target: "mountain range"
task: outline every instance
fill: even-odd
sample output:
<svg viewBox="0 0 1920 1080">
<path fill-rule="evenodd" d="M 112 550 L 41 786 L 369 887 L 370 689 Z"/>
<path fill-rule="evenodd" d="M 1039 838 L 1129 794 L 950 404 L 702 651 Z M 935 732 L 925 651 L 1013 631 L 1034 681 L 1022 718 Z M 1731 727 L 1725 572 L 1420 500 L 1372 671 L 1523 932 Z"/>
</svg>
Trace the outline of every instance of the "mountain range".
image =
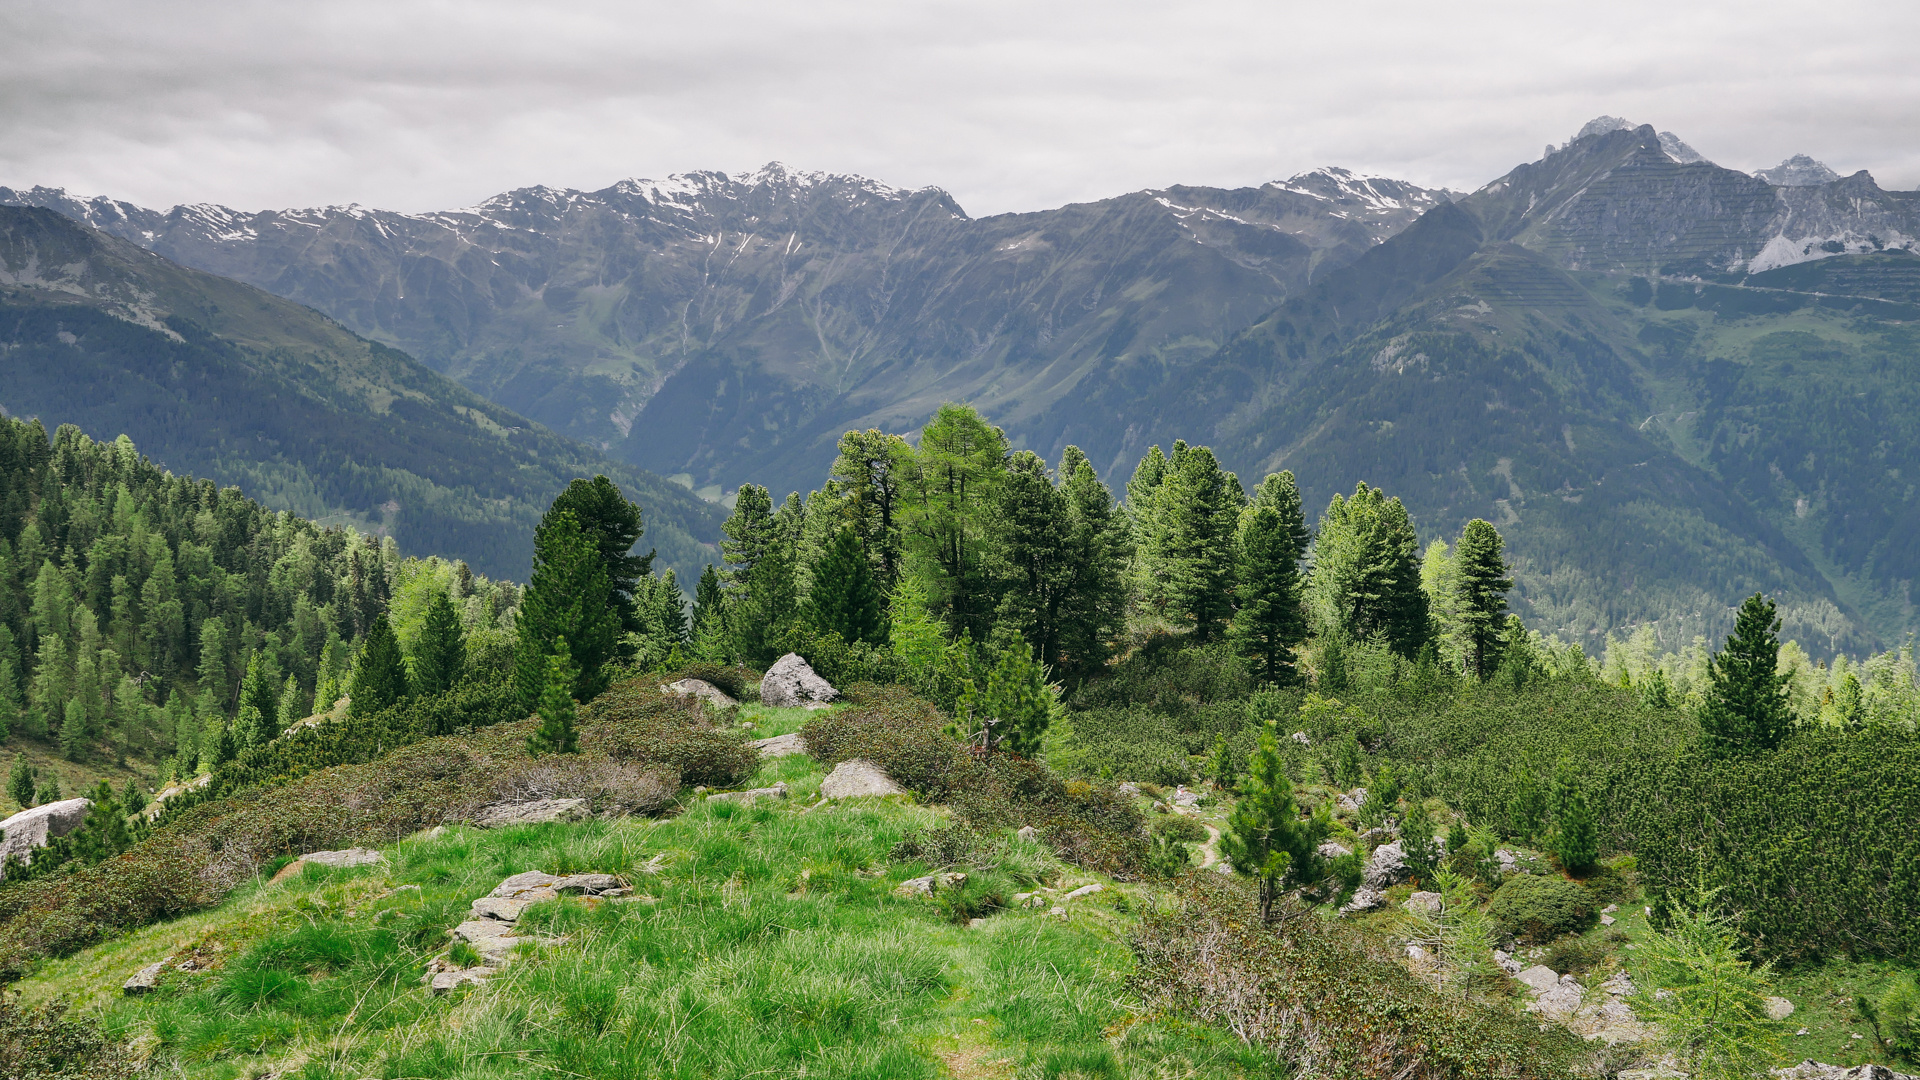
<svg viewBox="0 0 1920 1080">
<path fill-rule="evenodd" d="M 820 482 L 838 434 L 851 426 L 912 430 L 943 400 L 973 401 L 1023 445 L 1052 456 L 1074 442 L 1116 481 L 1153 442 L 1208 441 L 1246 479 L 1292 467 L 1314 501 L 1366 479 L 1404 497 L 1426 536 L 1450 535 L 1475 515 L 1500 523 L 1519 569 L 1516 605 L 1535 624 L 1590 644 L 1608 630 L 1651 621 L 1670 646 L 1725 628 L 1731 603 L 1754 589 L 1779 594 L 1789 631 L 1818 653 L 1895 642 L 1915 627 L 1917 415 L 1909 402 L 1920 320 L 1920 193 L 1883 191 L 1865 171 L 1842 177 L 1804 157 L 1752 175 L 1710 163 L 1673 134 L 1603 116 L 1565 144 L 1466 195 L 1331 168 L 1252 188 L 1171 187 L 1037 212 L 971 219 L 947 193 L 770 166 L 753 174 L 696 173 L 587 192 L 524 188 L 457 211 L 408 215 L 350 207 L 248 214 L 205 204 L 159 211 L 47 189 L 0 190 L 0 201 L 45 207 L 174 260 L 320 309 L 354 332 L 411 354 L 491 401 L 716 499 L 746 480 L 801 491 Z"/>
</svg>

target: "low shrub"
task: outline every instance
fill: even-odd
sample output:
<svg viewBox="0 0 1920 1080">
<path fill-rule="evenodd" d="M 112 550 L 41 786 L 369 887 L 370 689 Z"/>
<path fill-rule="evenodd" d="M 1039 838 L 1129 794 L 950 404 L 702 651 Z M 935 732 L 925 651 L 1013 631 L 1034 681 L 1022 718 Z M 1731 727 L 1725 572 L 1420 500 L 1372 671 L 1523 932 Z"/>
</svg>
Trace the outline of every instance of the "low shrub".
<svg viewBox="0 0 1920 1080">
<path fill-rule="evenodd" d="M 1503 933 L 1524 941 L 1543 942 L 1563 934 L 1578 931 L 1590 923 L 1595 913 L 1594 896 L 1583 885 L 1557 876 L 1521 874 L 1510 877 L 1494 893 L 1487 910 L 1488 915 Z"/>
<path fill-rule="evenodd" d="M 1556 1025 L 1545 1029 L 1500 1003 L 1440 994 L 1393 959 L 1384 941 L 1371 941 L 1355 928 L 1292 906 L 1276 930 L 1262 927 L 1252 893 L 1244 885 L 1207 874 L 1192 875 L 1179 910 L 1148 912 L 1131 943 L 1138 962 L 1132 982 L 1148 1008 L 1222 1026 L 1309 1075 L 1393 1077 L 1402 1080 L 1501 1080 L 1571 1076 L 1581 1041 Z"/>
<path fill-rule="evenodd" d="M 15 992 L 0 989 L 0 1076 L 12 1080 L 114 1080 L 133 1076 L 140 1071 L 134 1055 L 124 1046 L 107 1038 L 91 1023 L 67 1018 L 67 1005 L 57 1002 L 34 1008 L 22 1007 Z"/>
<path fill-rule="evenodd" d="M 494 802 L 521 802 L 539 799 L 579 798 L 587 800 L 593 814 L 654 815 L 673 806 L 680 786 L 673 770 L 662 766 L 644 767 L 610 760 L 578 759 L 570 754 L 512 763 L 494 782 L 492 796 Z"/>
<path fill-rule="evenodd" d="M 656 680 L 642 678 L 614 685 L 581 710 L 583 751 L 600 751 L 616 762 L 664 766 L 677 777 L 677 786 L 700 785 L 719 788 L 734 787 L 759 768 L 759 754 L 733 731 L 716 726 L 700 699 L 659 693 Z"/>
<path fill-rule="evenodd" d="M 902 689 L 873 694 L 866 703 L 809 717 L 800 734 L 811 756 L 829 768 L 853 757 L 872 760 L 898 783 L 933 801 L 944 800 L 967 755 L 959 741 L 943 733 L 947 718 L 934 706 Z"/>
<path fill-rule="evenodd" d="M 1156 820 L 1150 831 L 1155 836 L 1163 836 L 1179 842 L 1204 842 L 1208 836 L 1207 830 L 1195 820 L 1184 815 L 1172 815 Z"/>
<path fill-rule="evenodd" d="M 1173 718 L 1142 706 L 1122 708 L 1099 708 L 1075 711 L 1048 737 L 1050 763 L 1070 776 L 1100 777 L 1168 785 L 1184 784 L 1193 778 L 1193 768 Z"/>
</svg>

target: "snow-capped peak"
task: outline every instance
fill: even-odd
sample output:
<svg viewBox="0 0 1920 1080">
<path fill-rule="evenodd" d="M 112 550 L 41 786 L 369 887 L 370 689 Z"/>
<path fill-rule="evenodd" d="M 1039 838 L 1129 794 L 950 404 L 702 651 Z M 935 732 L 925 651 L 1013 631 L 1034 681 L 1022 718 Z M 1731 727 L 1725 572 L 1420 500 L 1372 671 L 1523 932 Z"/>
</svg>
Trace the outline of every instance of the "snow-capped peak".
<svg viewBox="0 0 1920 1080">
<path fill-rule="evenodd" d="M 1770 169 L 1756 170 L 1753 175 L 1776 186 L 1788 187 L 1818 186 L 1840 179 L 1840 175 L 1826 165 L 1804 154 L 1798 154 L 1784 160 L 1780 165 Z"/>
</svg>

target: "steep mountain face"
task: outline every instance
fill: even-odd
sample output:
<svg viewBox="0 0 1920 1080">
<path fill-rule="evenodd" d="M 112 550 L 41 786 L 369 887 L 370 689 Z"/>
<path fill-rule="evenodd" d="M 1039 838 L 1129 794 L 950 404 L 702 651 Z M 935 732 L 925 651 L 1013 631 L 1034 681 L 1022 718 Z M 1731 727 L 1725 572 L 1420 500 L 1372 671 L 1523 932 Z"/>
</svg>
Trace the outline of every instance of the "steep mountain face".
<svg viewBox="0 0 1920 1080">
<path fill-rule="evenodd" d="M 1208 352 L 1319 275 L 1350 261 L 1445 198 L 1446 194 L 1333 169 L 1249 189 L 1177 187 L 1036 213 L 970 219 L 940 190 L 903 191 L 858 178 L 795 172 L 773 164 L 753 175 L 697 173 L 585 192 L 536 188 L 507 193 L 470 209 L 415 216 L 348 208 L 247 214 L 205 205 L 156 212 L 104 199 L 81 202 L 54 190 L 0 191 L 0 200 L 47 206 L 193 266 L 240 279 L 327 312 L 358 332 L 405 350 L 493 400 L 632 461 L 718 491 L 748 478 L 788 487 L 817 483 L 820 456 L 847 427 L 913 425 L 944 400 L 972 399 L 1018 432 L 1051 426 L 1050 410 L 1093 370 L 1119 363 L 1152 378 Z"/>
<path fill-rule="evenodd" d="M 531 527 L 552 497 L 575 476 L 607 472 L 644 505 L 649 535 L 667 561 L 696 573 L 719 524 L 714 510 L 676 486 L 599 456 L 473 394 L 391 348 L 360 338 L 320 314 L 247 285 L 193 270 L 44 209 L 0 206 L 0 407 L 10 414 L 76 425 L 98 438 L 125 434 L 154 459 L 177 471 L 237 485 L 274 508 L 393 534 L 407 551 L 461 558 L 489 576 L 523 578 L 530 560 Z"/>
</svg>

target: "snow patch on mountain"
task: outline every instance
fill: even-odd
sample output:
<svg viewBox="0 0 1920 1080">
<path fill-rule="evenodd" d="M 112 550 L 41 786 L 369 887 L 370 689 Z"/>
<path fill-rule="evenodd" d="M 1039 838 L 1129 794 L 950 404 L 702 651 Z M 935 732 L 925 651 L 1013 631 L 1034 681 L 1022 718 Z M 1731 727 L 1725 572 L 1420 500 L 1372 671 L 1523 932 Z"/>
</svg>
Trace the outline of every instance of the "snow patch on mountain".
<svg viewBox="0 0 1920 1080">
<path fill-rule="evenodd" d="M 1840 175 L 1829 167 L 1805 154 L 1797 154 L 1786 159 L 1779 165 L 1769 169 L 1755 170 L 1754 176 L 1776 186 L 1785 187 L 1819 186 L 1841 179 Z"/>
</svg>

